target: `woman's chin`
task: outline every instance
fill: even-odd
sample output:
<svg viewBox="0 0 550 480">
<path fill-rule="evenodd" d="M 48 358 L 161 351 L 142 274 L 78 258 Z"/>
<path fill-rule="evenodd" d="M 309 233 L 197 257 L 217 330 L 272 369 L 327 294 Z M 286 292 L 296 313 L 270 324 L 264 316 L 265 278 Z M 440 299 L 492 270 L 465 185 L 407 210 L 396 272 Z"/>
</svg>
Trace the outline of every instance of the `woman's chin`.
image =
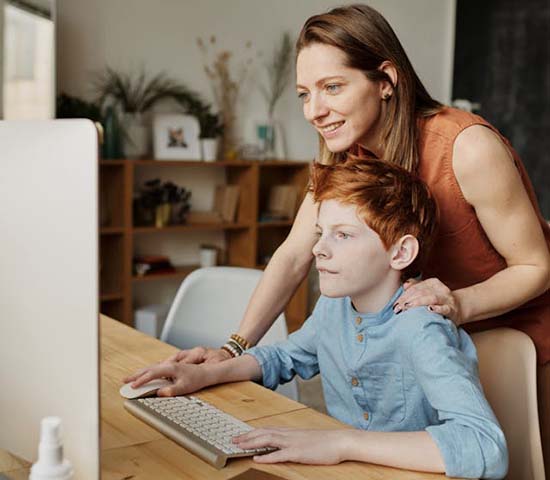
<svg viewBox="0 0 550 480">
<path fill-rule="evenodd" d="M 342 139 L 325 139 L 325 144 L 327 148 L 330 152 L 334 154 L 344 152 L 348 150 L 352 147 L 353 143 L 351 143 Z"/>
</svg>

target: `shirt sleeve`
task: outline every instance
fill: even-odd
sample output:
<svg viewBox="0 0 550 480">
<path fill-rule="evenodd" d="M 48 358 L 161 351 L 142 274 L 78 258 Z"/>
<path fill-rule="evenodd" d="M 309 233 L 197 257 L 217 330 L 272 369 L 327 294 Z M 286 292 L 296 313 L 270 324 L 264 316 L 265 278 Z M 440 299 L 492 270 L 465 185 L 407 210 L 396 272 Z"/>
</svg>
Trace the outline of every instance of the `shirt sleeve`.
<svg viewBox="0 0 550 480">
<path fill-rule="evenodd" d="M 442 318 L 438 316 L 436 320 L 423 323 L 412 344 L 411 355 L 417 379 L 431 405 L 437 412 L 441 424 L 429 426 L 426 430 L 437 444 L 444 461 L 447 475 L 453 477 L 482 478 L 502 478 L 506 475 L 508 467 L 508 455 L 505 437 L 492 410 L 485 397 L 479 380 L 475 347 L 467 334 Z"/>
<path fill-rule="evenodd" d="M 306 321 L 299 330 L 291 334 L 286 341 L 270 345 L 254 347 L 244 352 L 255 357 L 262 369 L 262 382 L 265 387 L 272 389 L 276 389 L 278 385 L 292 380 L 296 374 L 305 379 L 311 378 L 319 373 L 317 353 L 318 341 L 318 333 L 320 325 L 323 297 L 321 297 L 312 314 Z"/>
</svg>

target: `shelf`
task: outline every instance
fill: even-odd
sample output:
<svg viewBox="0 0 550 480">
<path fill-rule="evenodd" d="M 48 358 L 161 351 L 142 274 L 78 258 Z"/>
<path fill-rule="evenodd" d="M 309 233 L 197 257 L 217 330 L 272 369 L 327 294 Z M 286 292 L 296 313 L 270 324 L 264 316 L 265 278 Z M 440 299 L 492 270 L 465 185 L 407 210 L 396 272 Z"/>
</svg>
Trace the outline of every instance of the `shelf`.
<svg viewBox="0 0 550 480">
<path fill-rule="evenodd" d="M 178 266 L 174 272 L 152 274 L 139 277 L 132 272 L 133 258 L 140 243 L 156 238 L 146 234 L 171 234 L 174 241 L 179 235 L 192 237 L 192 241 L 200 241 L 211 232 L 219 232 L 223 237 L 225 250 L 224 261 L 227 265 L 266 268 L 260 264 L 270 257 L 287 236 L 293 222 L 289 220 L 257 221 L 261 213 L 267 210 L 270 189 L 275 185 L 288 184 L 296 186 L 301 195 L 309 181 L 309 162 L 296 162 L 289 160 L 259 160 L 255 159 L 206 162 L 198 159 L 190 160 L 155 160 L 150 157 L 139 159 L 99 159 L 100 208 L 99 212 L 100 280 L 100 311 L 129 325 L 133 325 L 133 308 L 136 302 L 134 295 L 149 299 L 149 292 L 159 293 L 156 287 L 174 287 L 199 266 Z M 239 186 L 239 202 L 236 216 L 237 222 L 207 222 L 200 218 L 189 218 L 188 224 L 162 226 L 132 226 L 134 189 L 144 176 L 154 175 L 169 179 L 186 168 L 206 173 L 225 173 L 222 183 Z M 297 295 L 297 301 L 292 300 L 286 313 L 289 322 L 298 325 L 306 317 L 307 295 Z M 218 175 L 213 175 L 212 184 L 218 181 Z M 159 245 L 158 255 L 164 253 Z"/>
<path fill-rule="evenodd" d="M 102 166 L 119 166 L 124 165 L 127 161 L 128 160 L 120 159 L 101 159 L 98 163 Z"/>
<path fill-rule="evenodd" d="M 124 232 L 124 228 L 122 227 L 100 227 L 100 234 L 102 235 L 106 235 L 123 234 Z"/>
<path fill-rule="evenodd" d="M 236 160 L 232 161 L 224 161 L 208 162 L 200 160 L 146 160 L 136 160 L 131 162 L 136 166 L 152 167 L 165 166 L 194 166 L 217 167 L 225 167 L 229 166 L 234 167 L 247 167 L 256 162 Z"/>
<path fill-rule="evenodd" d="M 138 276 L 134 275 L 131 280 L 134 282 L 146 282 L 167 279 L 183 279 L 193 271 L 199 268 L 199 266 L 181 266 L 176 268 L 175 272 L 164 273 L 155 273 L 147 275 L 142 276 Z"/>
<path fill-rule="evenodd" d="M 111 301 L 122 300 L 123 298 L 123 294 L 121 293 L 110 293 L 108 294 L 102 294 L 100 295 L 100 299 L 102 302 L 107 301 Z"/>
<path fill-rule="evenodd" d="M 190 231 L 227 230 L 237 230 L 249 228 L 251 226 L 246 223 L 206 223 L 200 224 L 195 224 L 175 225 L 158 228 L 152 226 L 148 227 L 133 227 L 133 233 L 140 234 L 167 232 L 186 232 Z"/>
</svg>

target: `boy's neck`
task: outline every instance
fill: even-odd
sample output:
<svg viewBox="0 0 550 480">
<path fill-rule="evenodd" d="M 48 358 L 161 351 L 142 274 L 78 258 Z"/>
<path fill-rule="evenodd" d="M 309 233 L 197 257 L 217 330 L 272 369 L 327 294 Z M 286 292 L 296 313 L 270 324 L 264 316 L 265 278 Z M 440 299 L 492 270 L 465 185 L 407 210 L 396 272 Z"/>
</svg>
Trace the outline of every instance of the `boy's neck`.
<svg viewBox="0 0 550 480">
<path fill-rule="evenodd" d="M 381 281 L 363 292 L 351 296 L 351 299 L 353 306 L 358 313 L 376 313 L 383 309 L 398 289 L 402 284 L 400 272 L 395 271 L 388 275 Z"/>
</svg>

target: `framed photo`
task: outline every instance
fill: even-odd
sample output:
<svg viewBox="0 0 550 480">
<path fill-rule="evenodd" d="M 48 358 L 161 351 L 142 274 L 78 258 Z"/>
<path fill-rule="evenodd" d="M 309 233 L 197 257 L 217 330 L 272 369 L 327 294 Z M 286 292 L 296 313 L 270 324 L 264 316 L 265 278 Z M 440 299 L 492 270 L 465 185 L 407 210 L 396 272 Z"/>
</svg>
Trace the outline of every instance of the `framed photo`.
<svg viewBox="0 0 550 480">
<path fill-rule="evenodd" d="M 197 160 L 201 159 L 199 138 L 200 128 L 198 120 L 193 116 L 189 115 L 175 114 L 159 114 L 154 117 L 153 125 L 154 147 L 154 158 L 158 160 Z"/>
</svg>

